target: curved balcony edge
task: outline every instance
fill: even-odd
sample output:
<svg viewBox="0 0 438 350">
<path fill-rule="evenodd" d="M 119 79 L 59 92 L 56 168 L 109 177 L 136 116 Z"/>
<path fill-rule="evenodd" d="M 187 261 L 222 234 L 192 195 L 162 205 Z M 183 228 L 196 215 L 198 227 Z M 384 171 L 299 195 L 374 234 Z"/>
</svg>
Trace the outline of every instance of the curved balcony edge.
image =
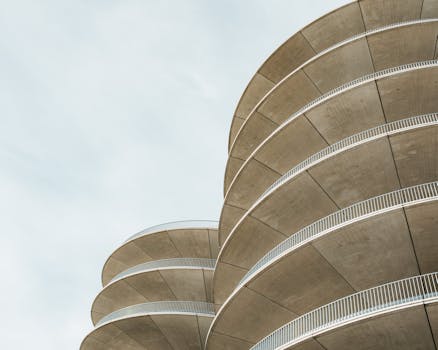
<svg viewBox="0 0 438 350">
<path fill-rule="evenodd" d="M 378 126 L 353 135 L 343 139 L 325 148 L 309 157 L 286 172 L 267 188 L 254 202 L 248 210 L 248 212 L 254 208 L 267 197 L 283 185 L 288 182 L 301 173 L 329 158 L 371 141 L 384 137 L 429 126 L 438 125 L 438 112 L 435 112 L 398 120 L 384 124 Z"/>
<path fill-rule="evenodd" d="M 247 116 L 237 132 L 233 141 L 229 145 L 228 155 L 230 156 L 234 148 L 236 141 L 250 118 L 269 96 L 275 91 L 289 78 L 309 64 L 315 61 L 330 52 L 349 43 L 353 42 L 362 38 L 385 31 L 412 25 L 434 22 L 438 21 L 438 18 L 430 18 L 426 19 L 420 19 L 394 23 L 384 26 L 366 31 L 343 40 L 323 50 L 303 63 L 288 74 L 277 83 L 260 99 Z M 230 129 L 230 136 L 231 134 L 231 127 Z"/>
<path fill-rule="evenodd" d="M 292 114 L 284 121 L 267 137 L 258 145 L 244 161 L 234 176 L 225 192 L 224 198 L 226 198 L 238 175 L 247 164 L 250 159 L 254 157 L 257 152 L 261 149 L 263 145 L 282 130 L 287 125 L 297 118 L 299 116 L 305 113 L 316 106 L 334 97 L 350 90 L 356 87 L 366 83 L 398 74 L 407 72 L 418 69 L 423 69 L 433 67 L 438 65 L 438 59 L 421 61 L 402 65 L 382 70 L 363 76 L 341 85 L 334 89 L 333 89 L 313 100 Z M 228 168 L 228 162 L 231 157 L 228 157 L 227 166 Z"/>
<path fill-rule="evenodd" d="M 259 144 L 245 161 L 236 173 L 224 197 L 224 204 L 225 204 L 231 188 L 236 180 L 238 175 L 248 163 L 265 144 L 269 141 L 286 126 L 298 117 L 312 108 L 328 99 L 351 89 L 359 85 L 382 78 L 384 78 L 398 74 L 420 69 L 424 69 L 438 66 L 438 60 L 428 60 L 399 66 L 387 69 L 361 77 L 346 84 L 342 85 L 335 89 L 330 91 L 326 94 L 319 97 L 308 104 L 298 111 L 294 113 L 281 124 L 267 137 Z M 225 245 L 232 234 L 232 230 L 222 244 L 221 249 L 218 255 L 218 260 Z M 258 202 L 257 200 L 247 211 L 248 212 L 254 208 Z M 244 215 L 237 223 L 235 227 L 239 225 Z"/>
<path fill-rule="evenodd" d="M 259 275 L 270 266 L 293 251 L 315 239 L 353 223 L 373 216 L 378 215 L 401 208 L 422 203 L 430 202 L 438 199 L 438 181 L 404 188 L 381 195 L 359 202 L 335 212 L 305 227 L 286 239 L 263 256 L 245 275 L 240 281 L 218 310 L 214 319 L 207 333 L 207 339 L 219 317 L 226 308 L 237 293 L 249 282 Z"/>
<path fill-rule="evenodd" d="M 101 275 L 101 280 L 103 285 L 105 285 L 104 281 L 104 277 L 105 269 L 112 256 L 120 249 L 129 243 L 139 238 L 152 234 L 173 230 L 191 230 L 189 229 L 198 230 L 218 230 L 219 221 L 214 220 L 185 220 L 183 221 L 176 221 L 152 226 L 143 230 L 132 235 L 126 240 L 119 245 L 111 253 L 106 260 L 102 268 Z"/>
<path fill-rule="evenodd" d="M 163 259 L 151 261 L 134 266 L 123 271 L 111 279 L 107 285 L 103 289 L 118 281 L 131 276 L 147 272 L 168 269 L 199 269 L 214 270 L 216 259 L 192 258 L 175 258 L 171 259 Z"/>
<path fill-rule="evenodd" d="M 205 302 L 179 301 L 160 301 L 158 302 L 154 302 L 138 304 L 126 307 L 115 311 L 107 315 L 97 322 L 93 331 L 108 324 L 124 319 L 150 315 L 165 314 L 172 314 L 193 315 L 211 317 L 215 316 L 214 304 Z"/>
<path fill-rule="evenodd" d="M 124 244 L 142 236 L 150 234 L 169 230 L 192 229 L 218 229 L 218 221 L 210 220 L 184 220 L 182 221 L 176 221 L 152 226 L 147 228 L 132 235 L 126 240 L 122 243 Z"/>
<path fill-rule="evenodd" d="M 250 350 L 282 350 L 325 332 L 365 319 L 413 306 L 438 302 L 438 272 L 433 272 L 388 283 L 347 296 L 325 305 L 299 317 L 276 330 L 253 346 Z"/>
</svg>

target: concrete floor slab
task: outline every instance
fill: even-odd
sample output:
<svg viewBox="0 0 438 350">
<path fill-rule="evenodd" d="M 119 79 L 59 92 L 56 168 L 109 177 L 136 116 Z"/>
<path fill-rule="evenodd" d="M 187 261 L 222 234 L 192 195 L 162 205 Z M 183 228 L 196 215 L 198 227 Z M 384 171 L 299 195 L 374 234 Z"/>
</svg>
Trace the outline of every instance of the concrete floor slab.
<svg viewBox="0 0 438 350">
<path fill-rule="evenodd" d="M 438 16 L 438 2 L 435 0 L 424 0 L 423 5 L 421 17 L 424 18 L 437 18 Z"/>
<path fill-rule="evenodd" d="M 331 144 L 359 132 L 386 123 L 381 105 L 378 90 L 375 82 L 370 82 L 347 91 L 313 108 L 304 114 L 311 121 L 321 135 Z"/>
<path fill-rule="evenodd" d="M 400 27 L 368 36 L 368 42 L 374 66 L 377 71 L 404 64 L 414 62 L 430 60 L 434 58 L 435 49 L 438 32 L 438 22 L 426 23 Z"/>
<path fill-rule="evenodd" d="M 328 145 L 317 129 L 312 124 L 307 118 L 300 116 L 283 128 L 273 137 L 268 140 L 259 151 L 255 153 L 254 158 L 266 165 L 280 174 L 283 174 L 297 164 L 324 148 Z"/>
<path fill-rule="evenodd" d="M 214 271 L 212 270 L 205 270 L 204 268 L 203 273 L 203 278 L 205 286 L 206 297 L 206 301 L 212 303 L 214 302 L 213 293 L 213 281 Z"/>
<path fill-rule="evenodd" d="M 426 305 L 426 310 L 432 334 L 435 341 L 435 344 L 437 344 L 438 338 L 438 304 L 436 303 L 432 303 L 434 304 L 430 304 Z"/>
<path fill-rule="evenodd" d="M 169 270 L 161 270 L 160 273 L 162 275 L 170 289 L 171 289 L 177 300 L 203 301 L 207 301 L 203 271 L 202 269 L 184 270 L 180 269 L 176 270 Z M 163 300 L 169 300 L 167 299 L 160 299 Z"/>
<path fill-rule="evenodd" d="M 125 281 L 121 280 L 117 285 L 110 285 L 105 289 L 105 293 L 103 295 L 102 293 L 98 295 L 93 303 L 92 307 L 92 311 L 99 312 L 94 316 L 106 315 L 115 310 L 119 309 L 122 300 L 124 306 L 139 304 L 145 302 L 145 296 L 140 293 L 131 286 Z M 99 319 L 97 318 L 93 319 L 94 325 Z"/>
<path fill-rule="evenodd" d="M 388 24 L 412 20 L 420 18 L 423 0 L 405 0 L 401 1 L 397 0 L 369 0 L 359 2 L 365 24 L 367 30 L 378 28 Z"/>
<path fill-rule="evenodd" d="M 340 207 L 345 207 L 359 201 L 367 199 L 381 194 L 390 192 L 400 188 L 400 186 L 389 142 L 387 138 L 382 138 L 375 141 L 367 143 L 339 154 L 327 160 L 316 165 L 308 170 L 312 177 L 324 190 L 333 201 Z"/>
<path fill-rule="evenodd" d="M 121 272 L 131 267 L 130 265 L 124 264 L 115 259 L 114 260 L 111 256 L 104 265 L 102 276 L 102 285 L 105 286 L 109 283 L 111 279 Z"/>
<path fill-rule="evenodd" d="M 390 136 L 390 141 L 400 180 L 402 187 L 407 187 L 422 183 L 432 182 L 438 180 L 438 126 L 432 126 L 430 127 L 418 129 L 403 133 Z"/>
<path fill-rule="evenodd" d="M 365 29 L 360 8 L 357 2 L 353 2 L 338 9 L 322 17 L 303 29 L 302 33 L 306 38 L 314 49 L 319 52 L 349 37 L 365 32 Z"/>
<path fill-rule="evenodd" d="M 244 268 L 249 269 L 252 265 L 256 263 L 258 259 L 266 253 L 273 247 L 283 241 L 287 236 L 282 234 L 260 221 L 249 216 L 238 226 L 238 232 L 234 233 L 229 242 L 227 242 L 219 258 L 219 261 L 227 263 Z"/>
<path fill-rule="evenodd" d="M 310 58 L 315 55 L 315 52 L 306 39 L 300 32 L 298 32 L 290 38 L 277 49 L 274 54 L 268 58 L 260 69 L 259 73 L 275 83 L 279 81 L 285 76 Z"/>
<path fill-rule="evenodd" d="M 172 258 L 177 257 L 182 257 L 180 253 L 171 239 L 167 232 L 162 232 L 154 234 L 148 235 L 139 238 L 135 240 L 135 244 L 138 246 L 150 256 L 152 257 L 152 260 L 156 260 Z"/>
<path fill-rule="evenodd" d="M 412 246 L 409 230 L 403 210 L 396 211 L 372 217 L 366 220 L 347 226 L 319 239 L 312 244 L 331 266 L 357 291 L 362 290 L 393 281 L 417 275 L 420 273 L 417 265 L 415 252 Z M 438 269 L 438 263 L 434 266 Z"/>
<path fill-rule="evenodd" d="M 200 337 L 201 343 L 202 344 L 201 349 L 205 348 L 204 347 L 208 331 L 212 322 L 213 318 L 209 317 L 207 317 L 197 316 L 197 319 Z"/>
<path fill-rule="evenodd" d="M 353 349 L 362 350 L 368 349 L 385 350 L 436 350 L 433 341 L 425 311 L 423 306 L 417 306 L 389 314 L 369 319 L 343 327 L 317 337 L 317 340 L 328 350 L 349 350 Z"/>
<path fill-rule="evenodd" d="M 247 350 L 255 344 L 244 341 L 228 336 L 215 333 L 209 334 L 206 350 L 212 350 L 210 349 L 219 350 Z"/>
<path fill-rule="evenodd" d="M 426 273 L 438 271 L 438 203 L 433 202 L 411 207 L 405 209 L 406 215 L 411 233 L 421 273 Z"/>
<path fill-rule="evenodd" d="M 246 159 L 252 150 L 258 145 L 278 127 L 278 123 L 274 122 L 264 115 L 260 113 L 256 112 L 256 113 L 251 114 L 235 142 L 231 154 L 234 157 L 241 159 Z"/>
<path fill-rule="evenodd" d="M 171 345 L 172 349 L 200 349 L 202 348 L 200 335 L 197 321 L 197 317 L 180 315 L 162 315 L 156 316 L 152 315 L 151 318 Z"/>
<path fill-rule="evenodd" d="M 260 338 L 260 334 L 266 331 L 266 326 L 268 331 L 273 331 L 296 316 L 288 310 L 263 296 L 247 288 L 244 288 L 235 302 L 231 301 L 229 312 L 223 312 L 215 322 L 214 327 L 214 332 L 249 342 L 257 342 Z M 269 319 L 264 316 L 269 314 Z"/>
<path fill-rule="evenodd" d="M 244 160 L 236 158 L 232 156 L 228 158 L 225 171 L 224 182 L 224 195 L 225 195 L 229 188 L 233 180 L 239 169 L 240 169 L 244 162 Z"/>
<path fill-rule="evenodd" d="M 182 257 L 192 257 L 211 258 L 210 245 L 208 233 L 207 229 L 203 230 L 188 230 L 168 231 L 168 234 L 172 242 Z"/>
<path fill-rule="evenodd" d="M 260 188 L 266 188 L 276 181 L 281 175 L 279 172 L 257 160 L 252 157 L 245 166 L 243 171 L 238 174 L 225 198 L 225 203 L 235 207 L 246 209 L 250 207 L 260 194 Z"/>
<path fill-rule="evenodd" d="M 139 317 L 123 319 L 114 323 L 120 330 L 130 338 L 134 340 L 143 346 L 147 348 L 150 344 L 158 341 L 162 344 L 164 340 L 165 342 L 165 337 L 160 329 L 156 324 L 151 318 L 150 316 L 145 317 Z"/>
<path fill-rule="evenodd" d="M 312 223 L 312 222 L 337 210 L 338 208 L 315 181 L 311 178 L 307 172 L 303 172 L 290 181 L 283 185 L 281 191 L 276 191 L 264 200 L 251 212 L 251 216 L 256 218 L 267 225 L 287 235 L 293 234 L 301 228 Z M 239 229 L 235 231 L 236 238 L 243 230 Z"/>
<path fill-rule="evenodd" d="M 362 38 L 346 45 L 338 48 L 328 54 L 322 56 L 307 65 L 303 69 L 305 72 L 323 94 L 343 84 L 365 75 L 374 72 L 373 66 L 366 38 Z"/>
<path fill-rule="evenodd" d="M 137 291 L 144 296 L 144 300 L 140 302 L 143 303 L 148 301 L 177 300 L 176 296 L 167 283 L 160 271 L 152 271 L 144 273 L 138 274 L 126 278 L 120 281 L 124 281 Z M 122 298 L 111 298 L 119 304 L 119 305 L 111 311 L 133 304 L 129 304 Z M 119 282 L 116 282 L 111 286 L 119 288 L 123 293 L 124 285 L 119 286 Z M 104 289 L 101 294 L 106 296 L 106 289 Z"/>
<path fill-rule="evenodd" d="M 212 259 L 213 259 L 217 258 L 219 251 L 219 245 L 218 230 L 208 230 L 209 241 L 210 249 L 210 255 Z"/>
<path fill-rule="evenodd" d="M 245 214 L 246 210 L 241 208 L 233 207 L 225 203 L 222 209 L 219 230 L 219 242 L 222 247 L 226 239 L 234 226 L 241 217 Z"/>
<path fill-rule="evenodd" d="M 243 277 L 246 274 L 247 270 L 239 267 L 224 263 L 218 262 L 216 269 L 214 273 L 213 286 L 213 290 L 214 302 L 216 305 L 220 305 L 224 303 L 233 290 L 237 284 Z"/>
<path fill-rule="evenodd" d="M 326 349 L 322 347 L 322 345 L 318 343 L 315 339 L 310 339 L 306 341 L 301 343 L 300 343 L 293 347 L 294 350 L 326 350 Z"/>
<path fill-rule="evenodd" d="M 277 124 L 281 123 L 294 112 L 321 95 L 313 82 L 306 75 L 302 70 L 299 70 L 276 87 L 264 102 L 258 107 L 258 111 Z M 250 126 L 245 124 L 245 128 Z M 248 120 L 254 117 L 250 116 Z"/>
<path fill-rule="evenodd" d="M 274 82 L 269 80 L 264 76 L 258 73 L 256 73 L 249 83 L 240 100 L 236 109 L 235 115 L 241 119 L 245 119 L 254 107 L 265 94 L 274 86 Z"/>
<path fill-rule="evenodd" d="M 234 140 L 236 135 L 240 129 L 245 120 L 244 118 L 239 118 L 241 117 L 234 116 L 230 127 L 229 138 L 229 145 L 231 145 L 232 144 Z"/>
<path fill-rule="evenodd" d="M 437 112 L 438 108 L 438 99 L 435 97 L 438 96 L 438 67 L 432 67 L 408 72 L 381 79 L 377 82 L 385 115 L 387 121 L 392 121 L 402 119 L 411 116 Z"/>
<path fill-rule="evenodd" d="M 286 308 L 297 315 L 301 315 L 319 306 L 355 292 L 354 290 L 345 280 L 321 255 L 312 245 L 307 245 L 297 251 L 282 259 L 269 268 L 269 272 L 261 274 L 249 283 L 247 287 Z M 239 297 L 236 297 L 236 306 L 241 297 L 239 292 Z M 266 336 L 268 328 L 263 328 Z M 260 320 L 260 327 L 265 321 Z"/>
</svg>

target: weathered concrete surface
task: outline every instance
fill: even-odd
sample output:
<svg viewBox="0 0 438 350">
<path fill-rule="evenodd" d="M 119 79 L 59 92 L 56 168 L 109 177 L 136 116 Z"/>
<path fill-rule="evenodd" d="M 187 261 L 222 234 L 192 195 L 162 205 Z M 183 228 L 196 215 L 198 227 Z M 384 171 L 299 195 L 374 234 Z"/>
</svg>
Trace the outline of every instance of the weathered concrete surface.
<svg viewBox="0 0 438 350">
<path fill-rule="evenodd" d="M 124 244 L 115 251 L 108 259 L 104 266 L 102 274 L 102 280 L 104 287 L 114 277 L 121 272 L 129 268 L 145 262 L 164 259 L 185 257 L 190 258 L 216 258 L 219 250 L 217 234 L 217 230 L 205 228 L 207 229 L 181 229 L 158 232 L 141 236 Z"/>
<path fill-rule="evenodd" d="M 422 18 L 437 18 L 438 16 L 438 4 L 436 0 L 424 0 L 423 4 L 422 13 Z"/>
<path fill-rule="evenodd" d="M 377 71 L 411 62 L 433 59 L 436 39 L 438 32 L 438 22 L 432 22 L 415 25 L 401 27 L 369 36 L 368 43 L 375 69 Z"/>
<path fill-rule="evenodd" d="M 202 269 L 164 269 L 135 274 L 114 282 L 105 287 L 98 295 L 95 300 L 92 307 L 92 317 L 94 325 L 101 318 L 116 310 L 129 306 L 146 302 L 179 300 L 184 301 L 195 301 L 212 302 L 212 284 L 213 271 Z"/>
<path fill-rule="evenodd" d="M 437 344 L 438 336 L 438 304 L 436 303 L 432 303 L 434 304 L 430 304 L 426 305 L 426 310 L 428 317 L 430 325 L 431 330 L 435 341 L 435 344 Z"/>
<path fill-rule="evenodd" d="M 384 111 L 387 121 L 392 121 L 405 118 L 409 116 L 437 112 L 438 94 L 438 68 L 430 68 L 411 71 L 411 72 L 381 79 L 377 82 Z"/>
<path fill-rule="evenodd" d="M 438 234 L 438 200 L 388 212 L 363 219 L 320 237 L 290 252 L 266 268 L 237 291 L 219 313 L 211 331 L 234 338 L 254 342 L 258 341 L 277 328 L 272 320 L 273 313 L 265 305 L 269 302 L 289 311 L 295 315 L 301 315 L 324 304 L 355 292 L 388 282 L 438 270 L 437 238 Z M 264 316 L 250 322 L 244 311 Z M 289 321 L 296 317 L 292 316 Z"/>
<path fill-rule="evenodd" d="M 321 93 L 314 84 L 301 69 L 293 75 L 280 84 L 269 94 L 269 98 L 264 101 L 257 109 L 259 112 L 277 124 L 282 123 L 291 113 L 291 111 L 296 111 L 306 104 L 317 98 Z M 237 142 L 240 138 L 240 134 L 239 137 L 236 141 L 236 150 L 233 149 L 232 156 L 240 154 L 245 159 L 247 155 L 254 147 L 244 152 L 238 153 L 238 146 Z M 248 133 L 253 133 L 256 129 L 251 130 L 251 126 L 248 122 L 241 131 L 248 129 Z M 255 117 L 251 115 L 248 119 L 248 121 Z"/>
<path fill-rule="evenodd" d="M 254 342 L 258 341 L 258 335 L 265 330 L 265 322 L 268 322 L 272 329 L 274 330 L 290 320 L 296 317 L 292 312 L 263 296 L 245 287 L 241 293 L 242 297 L 239 299 L 239 303 L 234 303 L 232 313 L 223 313 L 220 322 L 215 325 L 214 332 L 219 334 L 223 334 L 248 342 Z M 266 318 L 267 314 L 270 317 Z"/>
<path fill-rule="evenodd" d="M 398 173 L 402 187 L 408 187 L 416 184 L 436 181 L 438 174 L 438 126 L 434 126 L 391 136 L 390 141 Z"/>
<path fill-rule="evenodd" d="M 371 0 L 367 1 L 359 1 L 364 22 L 367 30 L 374 29 L 388 24 L 389 23 L 394 23 L 417 19 L 420 18 L 423 0 L 405 0 L 401 1 L 397 0 Z"/>
<path fill-rule="evenodd" d="M 124 319 L 102 326 L 91 333 L 83 342 L 80 350 L 142 350 L 146 349 L 157 350 L 186 350 L 201 349 L 207 326 L 211 322 L 212 318 L 199 316 L 183 315 L 155 315 L 151 316 L 143 316 Z"/>
<path fill-rule="evenodd" d="M 222 334 L 213 333 L 208 336 L 208 349 L 227 350 L 248 350 L 254 344 L 252 343 L 233 338 Z"/>
<path fill-rule="evenodd" d="M 318 164 L 308 170 L 313 179 L 320 185 L 331 199 L 340 207 L 345 207 L 359 201 L 392 191 L 400 188 L 396 169 L 389 142 L 387 138 L 383 138 L 372 142 L 370 142 L 337 155 L 326 161 Z M 428 182 L 423 180 L 421 183 Z"/>
<path fill-rule="evenodd" d="M 301 31 L 314 49 L 319 52 L 345 39 L 365 31 L 360 8 L 357 2 L 353 2 L 332 12 L 331 12 L 320 18 L 306 27 Z"/>
<path fill-rule="evenodd" d="M 417 253 L 417 257 L 421 274 L 438 271 L 438 203 L 433 202 L 412 207 L 406 208 L 405 210 L 412 234 L 412 239 Z"/>
<path fill-rule="evenodd" d="M 362 38 L 343 46 L 339 47 L 332 52 L 322 56 L 304 67 L 303 69 L 306 74 L 323 94 L 336 87 L 360 77 L 374 72 L 373 65 L 366 38 Z"/>
<path fill-rule="evenodd" d="M 435 348 L 426 313 L 423 306 L 413 307 L 393 313 L 365 320 L 334 330 L 328 334 L 323 334 L 317 337 L 317 341 L 321 344 L 328 350 L 374 349 L 379 350 L 411 350 L 415 349 L 422 350 L 434 350 Z"/>
</svg>

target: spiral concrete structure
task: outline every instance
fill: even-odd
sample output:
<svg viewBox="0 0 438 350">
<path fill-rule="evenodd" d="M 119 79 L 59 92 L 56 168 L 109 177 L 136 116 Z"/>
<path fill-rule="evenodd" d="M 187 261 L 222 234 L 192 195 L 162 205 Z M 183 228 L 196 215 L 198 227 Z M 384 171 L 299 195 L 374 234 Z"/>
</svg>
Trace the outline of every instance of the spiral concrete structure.
<svg viewBox="0 0 438 350">
<path fill-rule="evenodd" d="M 103 288 L 94 301 L 91 312 L 94 328 L 82 343 L 81 350 L 155 349 L 262 350 L 298 349 L 302 350 L 375 349 L 438 349 L 438 0 L 359 0 L 346 5 L 320 18 L 293 35 L 266 60 L 250 81 L 238 104 L 230 128 L 228 154 L 224 180 L 224 200 L 219 222 L 183 222 L 160 225 L 140 232 L 123 243 L 106 261 L 102 274 Z"/>
</svg>

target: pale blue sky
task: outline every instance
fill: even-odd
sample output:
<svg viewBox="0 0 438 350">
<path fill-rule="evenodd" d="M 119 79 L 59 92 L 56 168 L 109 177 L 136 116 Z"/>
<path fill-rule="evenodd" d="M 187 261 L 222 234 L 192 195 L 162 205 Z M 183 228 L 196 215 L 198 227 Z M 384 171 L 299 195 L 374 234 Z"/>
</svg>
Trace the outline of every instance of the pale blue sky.
<svg viewBox="0 0 438 350">
<path fill-rule="evenodd" d="M 146 227 L 168 221 L 191 219 L 217 219 L 221 209 L 223 176 L 227 151 L 228 131 L 235 106 L 248 81 L 268 55 L 293 33 L 323 14 L 347 2 L 343 0 L 317 0 L 133 1 L 0 0 L 0 228 L 2 279 L 0 305 L 3 315 L 0 321 L 2 349 L 77 350 L 84 336 L 92 329 L 90 318 L 91 303 L 100 289 L 100 271 L 107 257 L 125 238 Z"/>
</svg>

